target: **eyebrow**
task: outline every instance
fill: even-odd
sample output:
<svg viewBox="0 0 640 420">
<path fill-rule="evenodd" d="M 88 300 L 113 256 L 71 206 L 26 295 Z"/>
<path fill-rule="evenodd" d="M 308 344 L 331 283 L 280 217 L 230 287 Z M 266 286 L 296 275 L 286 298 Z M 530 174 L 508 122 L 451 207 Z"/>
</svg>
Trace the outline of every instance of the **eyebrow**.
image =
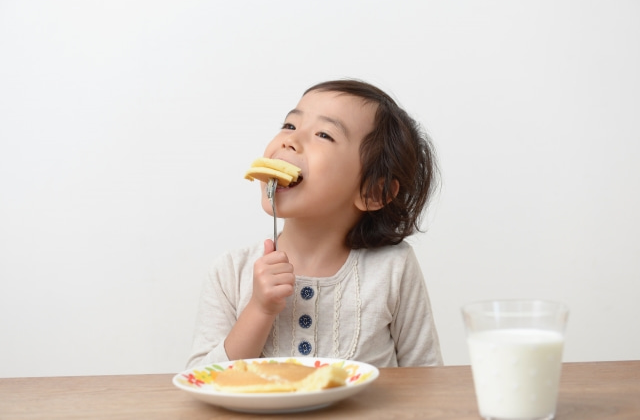
<svg viewBox="0 0 640 420">
<path fill-rule="evenodd" d="M 348 130 L 344 124 L 340 120 L 326 116 L 320 115 L 318 118 L 331 124 L 343 132 L 346 137 L 349 138 Z M 290 111 L 287 115 L 287 117 L 291 115 L 304 115 L 303 111 L 296 108 Z"/>
</svg>

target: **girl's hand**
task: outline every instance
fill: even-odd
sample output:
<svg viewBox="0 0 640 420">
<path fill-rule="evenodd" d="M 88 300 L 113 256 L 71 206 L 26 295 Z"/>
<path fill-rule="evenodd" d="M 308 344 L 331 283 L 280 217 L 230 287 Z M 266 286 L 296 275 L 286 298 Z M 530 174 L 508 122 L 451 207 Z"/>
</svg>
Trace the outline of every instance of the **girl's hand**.
<svg viewBox="0 0 640 420">
<path fill-rule="evenodd" d="M 237 321 L 225 340 L 224 346 L 229 360 L 256 358 L 260 356 L 271 329 L 274 319 L 286 306 L 285 298 L 293 294 L 294 290 L 295 277 L 292 264 L 289 263 L 287 255 L 281 251 L 275 251 L 273 240 L 265 240 L 264 245 L 264 255 L 254 263 L 253 292 L 248 304 L 240 314 Z"/>
<path fill-rule="evenodd" d="M 253 285 L 253 292 L 251 300 L 263 313 L 274 316 L 281 312 L 286 305 L 285 298 L 293 294 L 294 292 L 295 277 L 292 264 L 289 263 L 287 255 L 282 251 L 276 251 L 273 240 L 267 239 L 264 243 L 264 255 L 257 260 L 254 264 Z"/>
</svg>

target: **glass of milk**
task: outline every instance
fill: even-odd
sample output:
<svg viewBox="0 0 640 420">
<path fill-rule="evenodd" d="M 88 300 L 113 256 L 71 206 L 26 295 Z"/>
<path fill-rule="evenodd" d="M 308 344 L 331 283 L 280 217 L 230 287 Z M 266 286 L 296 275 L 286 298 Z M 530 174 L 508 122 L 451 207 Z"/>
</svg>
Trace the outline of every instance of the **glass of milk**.
<svg viewBox="0 0 640 420">
<path fill-rule="evenodd" d="M 497 300 L 471 303 L 463 306 L 462 312 L 467 333 L 467 339 L 478 406 L 481 417 L 487 420 L 552 420 L 555 415 L 561 369 L 565 329 L 568 317 L 568 308 L 560 303 L 537 300 Z"/>
</svg>

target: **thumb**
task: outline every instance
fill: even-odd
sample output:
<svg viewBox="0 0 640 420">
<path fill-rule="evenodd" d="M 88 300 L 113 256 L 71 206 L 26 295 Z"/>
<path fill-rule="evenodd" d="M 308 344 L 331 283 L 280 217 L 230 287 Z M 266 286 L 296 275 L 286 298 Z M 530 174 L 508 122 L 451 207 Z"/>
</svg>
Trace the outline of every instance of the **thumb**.
<svg viewBox="0 0 640 420">
<path fill-rule="evenodd" d="M 266 255 L 275 251 L 275 245 L 273 241 L 274 240 L 268 239 L 264 241 L 264 255 Z"/>
</svg>

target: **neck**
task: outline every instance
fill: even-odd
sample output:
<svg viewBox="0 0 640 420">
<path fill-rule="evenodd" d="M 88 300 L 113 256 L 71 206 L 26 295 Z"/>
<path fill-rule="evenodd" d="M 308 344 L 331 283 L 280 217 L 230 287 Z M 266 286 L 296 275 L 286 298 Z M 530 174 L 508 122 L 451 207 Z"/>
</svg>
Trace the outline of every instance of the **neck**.
<svg viewBox="0 0 640 420">
<path fill-rule="evenodd" d="M 287 219 L 278 240 L 278 249 L 286 252 L 290 262 L 294 267 L 294 274 L 315 277 L 328 277 L 334 275 L 344 264 L 351 250 L 345 245 L 345 239 L 348 229 L 340 229 L 335 226 L 328 226 L 315 223 L 307 223 L 293 219 Z"/>
</svg>

